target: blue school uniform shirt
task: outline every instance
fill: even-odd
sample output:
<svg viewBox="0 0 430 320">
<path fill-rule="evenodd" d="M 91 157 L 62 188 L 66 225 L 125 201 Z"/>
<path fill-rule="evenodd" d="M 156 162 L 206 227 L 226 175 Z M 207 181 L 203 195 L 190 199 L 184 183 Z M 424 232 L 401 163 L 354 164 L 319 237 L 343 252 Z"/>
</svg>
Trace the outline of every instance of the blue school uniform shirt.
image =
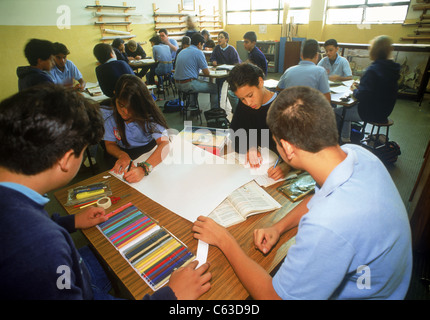
<svg viewBox="0 0 430 320">
<path fill-rule="evenodd" d="M 337 58 L 336 58 L 334 63 L 332 65 L 330 62 L 328 57 L 324 57 L 317 65 L 322 67 L 327 71 L 329 76 L 334 75 L 338 75 L 342 77 L 351 77 L 352 73 L 349 62 L 346 58 L 342 57 L 337 54 Z"/>
<path fill-rule="evenodd" d="M 154 45 L 152 49 L 153 53 L 153 58 L 157 61 L 167 62 L 172 61 L 172 57 L 169 46 L 168 46 L 164 44 L 160 44 L 158 45 Z"/>
<path fill-rule="evenodd" d="M 199 75 L 200 70 L 208 68 L 208 65 L 204 53 L 198 48 L 194 45 L 192 45 L 187 48 L 183 49 L 178 55 L 176 59 L 175 72 L 174 77 L 176 80 L 197 79 Z"/>
<path fill-rule="evenodd" d="M 176 40 L 172 38 L 169 38 L 168 41 L 173 45 L 178 48 L 179 48 L 178 44 Z M 173 61 L 176 57 L 176 53 L 178 52 L 174 50 L 169 47 L 171 54 L 171 58 Z"/>
<path fill-rule="evenodd" d="M 267 60 L 265 56 L 261 50 L 257 47 L 255 46 L 248 54 L 248 58 L 252 63 L 256 65 L 262 69 L 265 76 L 267 76 L 268 69 Z"/>
<path fill-rule="evenodd" d="M 311 87 L 320 91 L 324 94 L 330 92 L 330 90 L 327 73 L 324 68 L 316 65 L 311 61 L 301 60 L 298 65 L 288 68 L 281 77 L 278 84 L 278 88 L 285 89 L 294 86 L 307 86 Z"/>
<path fill-rule="evenodd" d="M 412 260 L 411 235 L 408 217 L 402 200 L 387 170 L 378 158 L 360 146 L 348 144 L 341 147 L 347 154 L 347 158 L 333 170 L 321 188 L 316 188 L 314 196 L 308 204 L 309 211 L 301 218 L 295 243 L 289 250 L 285 260 L 273 279 L 273 286 L 278 295 L 284 299 L 404 299 L 408 289 L 411 276 Z"/>
<path fill-rule="evenodd" d="M 82 79 L 82 74 L 72 61 L 68 60 L 67 60 L 65 64 L 65 66 L 64 71 L 59 70 L 56 65 L 50 70 L 50 74 L 53 79 L 54 83 L 59 84 L 65 85 L 66 84 L 72 84 L 74 79 L 78 81 L 78 80 Z"/>
<path fill-rule="evenodd" d="M 144 129 L 140 127 L 136 122 L 132 122 L 130 123 L 125 123 L 125 133 L 127 140 L 129 144 L 129 149 L 144 146 L 153 140 L 156 140 L 163 136 L 168 137 L 168 134 L 166 129 L 158 124 L 152 123 L 150 124 L 155 127 L 154 133 L 150 133 L 149 126 Z M 104 125 L 105 130 L 105 134 L 103 140 L 108 141 L 116 142 L 119 147 L 126 149 L 121 137 L 115 120 L 113 115 L 113 111 L 105 108 L 101 108 L 102 113 L 105 120 Z"/>
</svg>

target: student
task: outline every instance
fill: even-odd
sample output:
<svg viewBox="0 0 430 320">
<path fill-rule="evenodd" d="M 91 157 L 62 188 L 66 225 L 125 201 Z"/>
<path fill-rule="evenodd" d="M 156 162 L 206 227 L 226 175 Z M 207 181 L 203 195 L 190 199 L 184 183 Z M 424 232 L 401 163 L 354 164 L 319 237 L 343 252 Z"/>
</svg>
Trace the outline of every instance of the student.
<svg viewBox="0 0 430 320">
<path fill-rule="evenodd" d="M 167 131 L 168 127 L 166 120 L 160 110 L 156 105 L 149 91 L 141 79 L 132 75 L 122 75 L 118 80 L 115 87 L 115 94 L 108 109 L 102 108 L 105 120 L 105 130 L 104 141 L 107 153 L 111 156 L 112 170 L 116 173 L 120 174 L 124 173 L 124 179 L 131 183 L 139 181 L 151 172 L 162 160 L 162 152 L 167 152 L 169 147 L 169 139 Z M 152 150 L 156 145 L 156 149 L 153 153 L 145 162 L 139 163 L 137 167 L 133 165 L 128 171 L 130 161 L 136 159 L 142 154 Z"/>
<path fill-rule="evenodd" d="M 118 60 L 122 60 L 126 62 L 127 63 L 129 63 L 129 59 L 130 61 L 132 58 L 130 60 L 129 58 L 125 50 L 125 44 L 124 40 L 120 38 L 116 38 L 112 43 L 112 47 Z"/>
<path fill-rule="evenodd" d="M 176 59 L 179 54 L 183 49 L 188 48 L 191 44 L 191 40 L 188 36 L 184 36 L 181 41 L 181 48 L 179 48 L 176 54 L 176 56 L 173 62 L 173 68 L 175 68 L 176 64 Z"/>
<path fill-rule="evenodd" d="M 352 80 L 352 72 L 348 60 L 338 54 L 339 47 L 337 41 L 334 39 L 330 39 L 324 42 L 324 46 L 326 54 L 326 57 L 325 57 L 319 61 L 318 66 L 322 67 L 326 70 L 330 80 L 335 82 L 338 81 L 343 81 Z"/>
<path fill-rule="evenodd" d="M 176 63 L 174 77 L 178 90 L 183 92 L 204 93 L 210 93 L 210 98 L 211 108 L 219 108 L 218 88 L 216 84 L 206 81 L 198 80 L 200 69 L 205 76 L 209 76 L 210 73 L 206 59 L 202 51 L 204 40 L 203 36 L 198 32 L 191 37 L 191 46 L 181 51 L 176 60 Z"/>
<path fill-rule="evenodd" d="M 358 105 L 346 109 L 344 121 L 341 133 L 341 141 L 345 143 L 350 142 L 351 125 L 351 121 L 360 121 L 386 123 L 395 105 L 398 93 L 398 81 L 400 77 L 400 65 L 391 59 L 391 55 L 393 50 L 392 39 L 387 36 L 382 35 L 374 38 L 370 43 L 369 56 L 373 62 L 366 70 L 359 83 L 354 83 L 351 88 L 354 97 L 359 101 Z M 335 109 L 336 114 L 341 116 L 343 107 Z"/>
<path fill-rule="evenodd" d="M 84 91 L 86 83 L 81 73 L 72 61 L 68 60 L 67 57 L 70 53 L 70 52 L 64 44 L 57 42 L 53 43 L 54 53 L 54 59 L 55 65 L 50 71 L 51 76 L 56 84 L 61 84 L 67 86 L 73 86 L 74 81 L 75 79 L 78 83 L 73 87 L 78 90 Z"/>
<path fill-rule="evenodd" d="M 243 37 L 244 39 L 244 47 L 247 52 L 248 50 L 248 58 L 247 62 L 249 62 L 254 64 L 258 66 L 262 69 L 265 76 L 266 78 L 268 69 L 266 57 L 265 56 L 257 46 L 256 48 L 257 37 L 255 32 L 251 31 L 248 32 L 247 31 Z"/>
<path fill-rule="evenodd" d="M 162 42 L 159 35 L 153 37 L 149 40 L 151 44 L 153 52 L 153 58 L 158 63 L 154 66 L 151 66 L 149 73 L 149 77 L 148 82 L 150 84 L 155 84 L 155 75 L 159 76 L 158 77 L 158 88 L 162 90 L 163 88 L 163 78 L 160 76 L 166 75 L 172 72 L 173 68 L 172 57 L 170 50 L 168 46 Z"/>
<path fill-rule="evenodd" d="M 126 62 L 121 60 L 117 60 L 113 48 L 108 44 L 103 43 L 99 43 L 94 47 L 93 52 L 94 55 L 100 64 L 95 70 L 99 85 L 104 94 L 109 97 L 113 97 L 115 93 L 113 93 L 116 82 L 121 75 L 126 74 L 130 74 L 134 75 L 134 73 L 130 66 Z"/>
<path fill-rule="evenodd" d="M 18 86 L 19 91 L 21 91 L 32 86 L 43 83 L 54 83 L 49 73 L 53 66 L 54 65 L 53 58 L 54 51 L 52 42 L 47 40 L 31 39 L 26 45 L 24 51 L 25 56 L 31 66 L 21 66 L 17 68 Z"/>
<path fill-rule="evenodd" d="M 315 179 L 317 187 L 314 195 L 305 199 L 287 215 L 272 226 L 254 231 L 254 244 L 264 254 L 270 251 L 278 241 L 281 234 L 298 225 L 296 238 L 280 268 L 273 278 L 245 253 L 228 231 L 207 217 L 199 217 L 193 227 L 194 237 L 219 248 L 229 261 L 239 279 L 254 299 L 352 299 L 403 299 L 408 291 L 412 267 L 411 233 L 407 213 L 394 183 L 385 167 L 378 158 L 364 148 L 354 145 L 339 146 L 336 122 L 331 106 L 320 92 L 310 87 L 291 87 L 281 92 L 269 110 L 267 121 L 276 141 L 279 152 L 284 160 L 293 167 L 307 171 Z M 382 189 L 384 196 L 380 196 Z"/>
<path fill-rule="evenodd" d="M 87 245 L 77 250 L 69 232 L 89 228 L 107 220 L 104 209 L 97 207 L 88 208 L 75 215 L 60 216 L 54 213 L 51 218 L 43 207 L 50 201 L 44 194 L 67 185 L 77 173 L 81 165 L 84 152 L 87 146 L 98 142 L 103 135 L 103 119 L 97 106 L 74 90 L 58 85 L 51 84 L 36 86 L 16 94 L 0 103 L 0 134 L 2 138 L 0 164 L 0 229 L 0 273 L 1 299 L 23 300 L 114 299 L 108 292 L 111 284 L 95 256 Z M 173 273 L 168 286 L 160 289 L 151 296 L 147 295 L 143 299 L 173 299 L 178 298 L 193 299 L 208 290 L 210 274 L 202 275 L 208 266 L 193 271 L 195 263 Z"/>
<path fill-rule="evenodd" d="M 177 51 L 179 47 L 177 41 L 174 39 L 169 37 L 167 29 L 163 28 L 159 30 L 159 36 L 161 40 L 162 43 L 168 46 L 169 46 L 171 54 L 171 60 L 173 61 L 176 57 Z"/>
<path fill-rule="evenodd" d="M 204 46 L 203 50 L 212 51 L 215 47 L 216 46 L 214 41 L 211 39 L 210 39 L 206 41 Z"/>
<path fill-rule="evenodd" d="M 302 59 L 298 65 L 288 68 L 281 77 L 276 90 L 279 91 L 292 86 L 309 86 L 322 92 L 326 97 L 328 101 L 331 101 L 331 96 L 327 73 L 324 68 L 316 65 L 318 61 L 320 49 L 317 41 L 313 39 L 309 39 L 304 42 L 301 55 Z"/>
<path fill-rule="evenodd" d="M 187 29 L 185 35 L 191 38 L 195 33 L 199 33 L 195 26 L 194 19 L 191 15 L 188 15 L 186 19 L 186 25 Z"/>
<path fill-rule="evenodd" d="M 129 60 L 139 60 L 143 59 L 147 57 L 146 53 L 142 47 L 136 41 L 132 40 L 129 40 L 125 46 L 125 50 Z M 141 78 L 143 78 L 146 74 L 150 68 L 150 66 L 136 67 L 132 65 L 130 65 L 133 70 L 134 70 L 136 75 Z M 139 67 L 142 70 L 138 71 Z"/>
<path fill-rule="evenodd" d="M 276 146 L 266 122 L 267 112 L 278 94 L 267 89 L 264 85 L 264 75 L 262 69 L 253 64 L 249 63 L 241 63 L 233 68 L 229 75 L 228 80 L 231 89 L 240 100 L 235 111 L 229 128 L 236 132 L 240 129 L 244 129 L 247 136 L 247 146 L 246 150 L 247 158 L 247 162 L 254 168 L 259 167 L 262 159 L 259 147 L 266 147 L 277 153 Z M 276 180 L 286 175 L 289 170 L 289 166 L 283 162 L 274 168 L 270 168 L 268 172 L 269 176 Z M 243 152 L 244 150 L 243 146 L 239 145 L 241 139 L 236 139 L 235 144 L 236 151 Z M 267 137 L 267 141 L 263 140 Z"/>
<path fill-rule="evenodd" d="M 221 31 L 218 35 L 218 45 L 214 49 L 211 55 L 210 60 L 213 66 L 216 66 L 224 64 L 231 65 L 239 64 L 241 61 L 238 53 L 234 47 L 228 44 L 229 39 L 229 35 L 226 31 Z"/>
</svg>

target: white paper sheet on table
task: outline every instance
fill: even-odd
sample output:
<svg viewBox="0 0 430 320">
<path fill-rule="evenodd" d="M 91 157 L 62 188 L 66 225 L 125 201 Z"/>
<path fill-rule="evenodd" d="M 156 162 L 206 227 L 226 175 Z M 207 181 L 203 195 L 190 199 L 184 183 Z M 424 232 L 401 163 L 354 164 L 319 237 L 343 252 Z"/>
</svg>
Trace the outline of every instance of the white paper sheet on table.
<svg viewBox="0 0 430 320">
<path fill-rule="evenodd" d="M 200 215 L 207 216 L 232 192 L 253 179 L 248 170 L 239 164 L 226 164 L 225 159 L 216 156 L 184 140 L 178 135 L 173 138 L 168 155 L 150 174 L 137 183 L 133 183 L 129 185 L 169 210 L 192 222 Z M 136 158 L 135 163 L 142 161 L 149 154 Z M 119 175 L 112 173 L 116 177 L 122 179 Z"/>
</svg>

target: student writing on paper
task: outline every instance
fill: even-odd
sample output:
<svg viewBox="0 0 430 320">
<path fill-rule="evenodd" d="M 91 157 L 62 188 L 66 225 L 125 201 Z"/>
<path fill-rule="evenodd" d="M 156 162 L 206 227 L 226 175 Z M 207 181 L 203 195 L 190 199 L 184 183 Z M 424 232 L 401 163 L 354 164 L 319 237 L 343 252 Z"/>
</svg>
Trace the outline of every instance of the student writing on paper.
<svg viewBox="0 0 430 320">
<path fill-rule="evenodd" d="M 113 166 L 112 170 L 118 174 L 124 173 L 124 179 L 131 183 L 139 181 L 151 172 L 153 168 L 161 162 L 163 153 L 167 154 L 169 146 L 168 125 L 162 113 L 156 105 L 149 91 L 141 79 L 133 75 L 122 75 L 115 86 L 114 97 L 111 101 L 111 106 L 102 107 L 105 120 L 105 131 L 104 140 L 107 153 L 111 156 L 110 160 Z M 152 154 L 145 162 L 139 163 L 128 170 L 130 160 L 136 159 L 142 154 L 152 150 L 155 146 L 156 148 Z"/>
<path fill-rule="evenodd" d="M 98 142 L 103 136 L 103 119 L 98 106 L 82 97 L 79 93 L 70 88 L 52 84 L 36 86 L 16 94 L 0 103 L 0 136 L 2 140 L 0 147 L 0 220 L 0 288 L 0 299 L 48 300 L 93 299 L 115 299 L 109 292 L 112 286 L 102 267 L 87 245 L 77 250 L 69 233 L 81 229 L 89 228 L 107 220 L 104 209 L 96 207 L 89 208 L 76 215 L 61 216 L 54 213 L 51 218 L 44 207 L 49 201 L 45 194 L 66 185 L 74 178 L 82 163 L 83 155 L 87 146 Z M 146 295 L 143 299 L 195 299 L 210 288 L 210 273 L 206 272 L 208 263 L 195 270 L 197 260 L 186 267 L 178 269 L 172 273 L 169 284 L 151 295 Z"/>
<path fill-rule="evenodd" d="M 257 168 L 263 160 L 260 153 L 259 148 L 265 147 L 277 153 L 276 146 L 266 122 L 267 113 L 277 94 L 267 89 L 264 85 L 264 75 L 262 70 L 256 65 L 249 63 L 241 63 L 233 68 L 229 75 L 228 80 L 231 89 L 239 99 L 239 102 L 233 116 L 230 127 L 239 136 L 240 130 L 244 130 L 246 134 L 246 141 L 239 138 L 234 140 L 236 151 L 242 152 L 244 142 L 246 147 L 247 162 L 250 164 L 251 168 Z M 268 172 L 269 176 L 276 180 L 286 175 L 290 168 L 285 162 L 277 164 L 276 168 L 270 168 Z"/>
<path fill-rule="evenodd" d="M 408 216 L 402 200 L 384 164 L 368 150 L 356 145 L 339 146 L 336 122 L 332 107 L 322 94 L 314 89 L 306 87 L 292 87 L 281 92 L 268 112 L 268 123 L 276 140 L 278 150 L 284 160 L 293 167 L 307 171 L 316 182 L 315 194 L 303 201 L 288 214 L 271 227 L 254 231 L 254 245 L 265 254 L 277 243 L 282 233 L 298 226 L 295 244 L 291 246 L 284 261 L 273 278 L 258 264 L 248 257 L 236 241 L 226 229 L 216 224 L 209 217 L 199 217 L 192 227 L 196 238 L 221 249 L 244 286 L 255 299 L 403 299 L 408 291 L 412 267 L 411 235 Z M 374 196 L 384 189 L 384 197 Z"/>
</svg>

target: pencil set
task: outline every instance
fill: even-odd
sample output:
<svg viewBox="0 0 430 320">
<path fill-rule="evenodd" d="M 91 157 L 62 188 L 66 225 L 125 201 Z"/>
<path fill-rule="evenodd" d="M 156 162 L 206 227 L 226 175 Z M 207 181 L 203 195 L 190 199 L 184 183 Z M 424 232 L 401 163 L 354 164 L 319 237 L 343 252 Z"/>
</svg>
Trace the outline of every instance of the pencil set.
<svg viewBox="0 0 430 320">
<path fill-rule="evenodd" d="M 192 252 L 181 242 L 147 215 L 131 203 L 129 203 L 108 214 L 109 220 L 99 225 L 98 227 L 111 243 L 116 247 L 126 260 L 154 291 L 163 286 L 168 280 L 172 272 L 177 268 L 183 266 L 195 258 Z"/>
</svg>

